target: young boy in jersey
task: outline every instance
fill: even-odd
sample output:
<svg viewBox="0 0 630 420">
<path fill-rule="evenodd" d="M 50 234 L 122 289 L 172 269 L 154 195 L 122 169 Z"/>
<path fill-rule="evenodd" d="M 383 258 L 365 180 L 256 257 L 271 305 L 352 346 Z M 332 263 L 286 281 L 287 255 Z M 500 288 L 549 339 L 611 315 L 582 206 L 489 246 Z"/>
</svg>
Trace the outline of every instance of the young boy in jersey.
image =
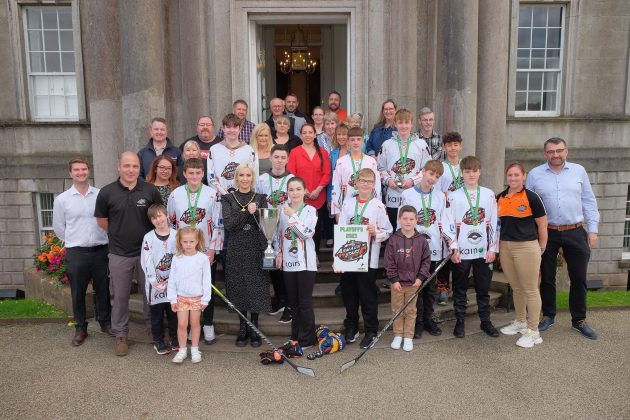
<svg viewBox="0 0 630 420">
<path fill-rule="evenodd" d="M 163 204 L 153 204 L 147 209 L 147 214 L 155 228 L 145 235 L 142 242 L 141 257 L 141 266 L 146 278 L 145 291 L 150 308 L 151 322 L 151 330 L 155 351 L 161 355 L 167 354 L 179 348 L 177 336 L 177 315 L 172 310 L 167 295 L 167 288 L 172 259 L 176 251 L 176 230 L 169 228 L 167 209 Z M 170 344 L 166 345 L 164 338 L 164 317 L 166 313 L 170 338 Z"/>
<path fill-rule="evenodd" d="M 443 174 L 435 186 L 444 193 L 446 198 L 446 206 L 449 207 L 449 194 L 462 187 L 462 179 L 460 165 L 460 154 L 462 146 L 462 138 L 459 132 L 448 132 L 442 138 L 443 146 L 446 157 L 442 163 L 443 167 Z M 436 280 L 437 290 L 439 294 L 437 302 L 438 305 L 446 305 L 448 301 L 449 285 L 449 280 L 452 262 L 450 260 L 438 274 Z"/>
<path fill-rule="evenodd" d="M 366 168 L 372 169 L 374 173 L 378 173 L 378 168 L 376 160 L 372 157 L 363 153 L 364 142 L 363 131 L 360 127 L 353 127 L 348 130 L 348 153 L 340 158 L 338 160 L 334 169 L 332 183 L 331 206 L 331 213 L 337 217 L 340 212 L 344 202 L 349 197 L 356 196 L 356 181 L 358 173 L 361 169 Z M 375 188 L 375 195 L 380 201 L 381 197 L 381 188 Z"/>
<path fill-rule="evenodd" d="M 481 172 L 481 163 L 479 159 L 473 156 L 468 156 L 460 161 L 464 186 L 450 194 L 449 218 L 454 222 L 450 224 L 454 240 L 450 246 L 453 251 L 452 261 L 453 283 L 453 298 L 456 317 L 456 324 L 452 335 L 462 339 L 465 335 L 465 323 L 466 298 L 469 274 L 472 268 L 475 286 L 479 316 L 481 321 L 481 328 L 487 335 L 498 338 L 499 334 L 490 319 L 489 292 L 492 275 L 492 265 L 499 250 L 499 240 L 497 206 L 495 195 L 490 189 L 479 186 L 478 182 Z"/>
<path fill-rule="evenodd" d="M 401 205 L 411 206 L 416 209 L 418 218 L 415 228 L 428 241 L 430 252 L 430 269 L 431 273 L 439 264 L 444 256 L 444 241 L 449 243 L 453 240 L 445 232 L 450 224 L 446 210 L 446 200 L 444 194 L 436 187 L 443 173 L 443 167 L 441 162 L 436 160 L 429 160 L 422 169 L 422 178 L 418 186 L 404 191 L 401 198 Z M 434 336 L 439 336 L 442 332 L 432 318 L 434 311 L 436 288 L 435 283 L 431 282 L 422 291 L 417 302 L 417 313 L 414 332 L 414 338 L 421 338 L 423 330 Z M 401 216 L 399 211 L 399 221 Z"/>
<path fill-rule="evenodd" d="M 393 132 L 393 137 L 383 143 L 380 154 L 377 159 L 382 184 L 387 188 L 385 195 L 385 202 L 389 219 L 391 225 L 396 225 L 398 209 L 400 205 L 400 197 L 403 191 L 411 188 L 418 183 L 421 177 L 421 169 L 430 158 L 428 146 L 425 141 L 419 138 L 416 133 L 411 133 L 413 122 L 413 114 L 405 109 L 399 109 L 395 115 L 396 131 Z"/>
<path fill-rule="evenodd" d="M 396 313 L 429 276 L 429 269 L 431 260 L 429 244 L 423 235 L 416 230 L 418 219 L 415 208 L 404 204 L 400 209 L 398 217 L 399 229 L 389 238 L 385 252 L 384 259 L 387 276 L 391 284 L 391 299 L 392 313 Z M 410 303 L 404 311 L 394 322 L 394 338 L 390 347 L 395 350 L 400 349 L 402 342 L 404 351 L 413 351 L 413 344 L 414 330 L 417 324 L 416 302 L 424 300 L 420 298 Z M 421 294 L 430 286 L 426 285 Z"/>
<path fill-rule="evenodd" d="M 359 319 L 358 310 L 360 304 L 365 327 L 365 335 L 361 342 L 361 348 L 368 348 L 378 332 L 378 288 L 376 284 L 376 273 L 379 266 L 379 255 L 381 242 L 387 239 L 392 232 L 393 228 L 389 221 L 384 205 L 380 200 L 374 198 L 374 190 L 376 182 L 376 174 L 372 169 L 364 168 L 359 171 L 357 178 L 358 196 L 350 197 L 345 201 L 339 216 L 339 225 L 367 225 L 370 238 L 368 272 L 351 272 L 343 273 L 341 278 L 342 294 L 346 309 L 345 330 L 346 342 L 355 342 L 359 334 L 358 323 Z"/>
<path fill-rule="evenodd" d="M 288 201 L 287 183 L 294 176 L 285 170 L 288 160 L 288 150 L 286 145 L 280 144 L 272 146 L 270 153 L 270 158 L 272 166 L 270 172 L 261 174 L 256 185 L 256 192 L 267 196 L 268 208 L 280 208 Z M 272 311 L 267 315 L 276 315 L 282 312 L 279 322 L 284 323 L 290 323 L 292 320 L 290 307 L 287 306 L 287 294 L 281 270 L 270 270 L 270 275 L 274 291 L 275 300 L 272 304 Z"/>
<path fill-rule="evenodd" d="M 213 187 L 202 184 L 202 180 L 204 176 L 204 161 L 198 158 L 190 158 L 184 162 L 183 174 L 186 180 L 186 184 L 179 187 L 172 191 L 169 197 L 167 207 L 171 226 L 177 229 L 187 226 L 196 227 L 202 231 L 204 238 L 204 248 L 211 265 L 211 277 L 215 278 L 216 265 L 215 260 L 216 254 L 220 252 L 223 246 L 223 232 L 222 209 L 217 190 Z M 211 299 L 203 312 L 203 326 L 204 340 L 206 344 L 213 344 L 216 339 L 213 323 L 214 307 L 215 299 Z"/>
<path fill-rule="evenodd" d="M 220 143 L 214 145 L 210 148 L 209 155 L 207 162 L 207 174 L 208 183 L 213 186 L 223 195 L 234 190 L 235 177 L 235 170 L 241 164 L 248 163 L 254 168 L 255 176 L 258 177 L 258 161 L 255 153 L 252 147 L 239 139 L 239 135 L 241 128 L 241 121 L 235 114 L 227 114 L 222 121 L 222 127 L 224 138 Z"/>
</svg>

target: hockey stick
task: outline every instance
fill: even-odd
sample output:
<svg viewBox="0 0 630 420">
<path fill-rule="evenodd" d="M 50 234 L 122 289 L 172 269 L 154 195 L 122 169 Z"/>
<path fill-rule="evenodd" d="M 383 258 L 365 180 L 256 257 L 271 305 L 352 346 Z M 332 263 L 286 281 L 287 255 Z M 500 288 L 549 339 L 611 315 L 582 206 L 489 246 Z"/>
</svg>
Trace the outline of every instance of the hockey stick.
<svg viewBox="0 0 630 420">
<path fill-rule="evenodd" d="M 261 337 L 274 351 L 279 353 L 286 362 L 294 369 L 298 372 L 304 374 L 308 376 L 315 377 L 313 369 L 296 365 L 296 364 L 275 346 L 257 327 L 240 312 L 230 300 L 229 301 L 213 283 L 212 288 L 217 295 L 227 304 L 229 308 L 235 311 L 241 319 L 245 321 L 247 325 Z"/>
<path fill-rule="evenodd" d="M 435 279 L 438 273 L 451 258 L 450 255 L 442 261 L 436 268 L 432 274 L 423 283 L 418 289 L 392 317 L 388 322 L 383 329 L 380 330 L 370 343 L 367 348 L 363 349 L 359 355 L 353 359 L 343 364 L 340 369 L 340 373 L 355 365 L 358 360 L 369 350 L 373 347 L 380 338 L 414 299 L 418 297 L 419 294 L 425 286 Z"/>
</svg>

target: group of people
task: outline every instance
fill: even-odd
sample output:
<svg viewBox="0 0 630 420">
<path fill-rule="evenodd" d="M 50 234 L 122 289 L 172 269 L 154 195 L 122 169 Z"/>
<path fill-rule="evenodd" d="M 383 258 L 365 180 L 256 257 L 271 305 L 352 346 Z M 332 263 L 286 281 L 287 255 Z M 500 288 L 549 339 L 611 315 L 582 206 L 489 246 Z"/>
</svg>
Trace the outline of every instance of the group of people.
<svg viewBox="0 0 630 420">
<path fill-rule="evenodd" d="M 238 99 L 217 132 L 213 118 L 204 115 L 197 120 L 196 135 L 177 146 L 169 139 L 166 120 L 154 117 L 149 128 L 150 140 L 138 153 L 123 152 L 118 163 L 119 179 L 100 189 L 90 186 L 88 161 L 74 158 L 68 165 L 73 186 L 55 199 L 53 216 L 55 233 L 67 244 L 67 272 L 71 282 L 76 331 L 71 344 L 79 347 L 87 337 L 85 292 L 90 279 L 97 296 L 98 320 L 103 331 L 115 337 L 115 354 L 122 356 L 128 353 L 129 294 L 135 278 L 144 295 L 144 317 L 158 354 L 176 353 L 172 362 L 181 363 L 188 357 L 187 340 L 191 341 L 191 361 L 199 363 L 201 332 L 207 345 L 217 340 L 213 324 L 215 298 L 211 290 L 218 259 L 223 266 L 227 298 L 257 326 L 259 313 L 281 314 L 280 322 L 291 322 L 291 338 L 306 347 L 316 344 L 314 311 L 312 301 L 320 244 L 332 245 L 334 225 L 366 225 L 370 236 L 369 271 L 340 273 L 340 291 L 346 308 L 345 339 L 350 344 L 359 337 L 359 307 L 366 331 L 360 345 L 367 349 L 378 332 L 378 288 L 376 281 L 381 243 L 385 245 L 384 267 L 391 285 L 392 312 L 397 311 L 448 255 L 451 259 L 395 322 L 392 348 L 410 351 L 425 330 L 433 336 L 443 333 L 433 319 L 434 303 L 445 305 L 449 297 L 449 282 L 452 272 L 452 296 L 456 319 L 453 336 L 465 337 L 465 313 L 471 269 L 482 330 L 491 337 L 500 336 L 490 319 L 489 291 L 494 260 L 501 251 L 501 265 L 513 289 L 516 320 L 500 330 L 506 335 L 522 334 L 516 344 L 526 348 L 542 343 L 541 333 L 555 322 L 555 273 L 557 253 L 562 246 L 571 278 L 570 303 L 573 327 L 590 339 L 598 336 L 586 323 L 586 271 L 591 247 L 596 245 L 599 213 L 584 167 L 565 161 L 569 150 L 564 139 L 552 138 L 543 144 L 547 162 L 528 173 L 516 162 L 506 168 L 507 189 L 497 195 L 479 184 L 481 161 L 474 156 L 460 157 L 463 139 L 456 131 L 441 136 L 434 131 L 435 114 L 426 107 L 418 113 L 418 132 L 413 131 L 414 115 L 391 100 L 384 101 L 376 124 L 368 135 L 363 130 L 361 113 L 349 114 L 341 106 L 341 95 L 333 90 L 328 97 L 328 109 L 314 108 L 310 117 L 299 112 L 295 93 L 270 101 L 271 117 L 258 125 L 247 120 L 247 102 Z M 281 215 L 273 244 L 276 256 L 276 270 L 264 271 L 261 264 L 267 241 L 260 227 L 259 208 L 276 207 Z M 261 346 L 261 339 L 241 318 L 235 345 Z M 164 318 L 168 323 L 169 340 L 165 338 Z"/>
</svg>

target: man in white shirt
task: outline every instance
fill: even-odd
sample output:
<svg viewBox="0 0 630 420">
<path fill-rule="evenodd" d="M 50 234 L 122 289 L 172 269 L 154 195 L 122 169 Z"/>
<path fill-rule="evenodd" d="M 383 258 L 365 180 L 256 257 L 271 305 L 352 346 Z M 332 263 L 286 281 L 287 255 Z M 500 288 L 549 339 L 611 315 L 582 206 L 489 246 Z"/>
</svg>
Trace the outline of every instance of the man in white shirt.
<svg viewBox="0 0 630 420">
<path fill-rule="evenodd" d="M 76 331 L 71 345 L 80 346 L 87 337 L 86 305 L 85 300 L 88 285 L 91 279 L 96 293 L 97 318 L 103 332 L 113 335 L 110 320 L 109 283 L 107 272 L 108 262 L 108 241 L 107 232 L 99 227 L 94 216 L 94 209 L 99 189 L 89 185 L 89 166 L 87 161 L 82 159 L 74 159 L 69 162 L 69 171 L 73 184 L 70 188 L 55 198 L 53 210 L 53 228 L 57 236 L 66 243 L 66 270 L 70 281 L 74 319 L 76 324 Z"/>
</svg>

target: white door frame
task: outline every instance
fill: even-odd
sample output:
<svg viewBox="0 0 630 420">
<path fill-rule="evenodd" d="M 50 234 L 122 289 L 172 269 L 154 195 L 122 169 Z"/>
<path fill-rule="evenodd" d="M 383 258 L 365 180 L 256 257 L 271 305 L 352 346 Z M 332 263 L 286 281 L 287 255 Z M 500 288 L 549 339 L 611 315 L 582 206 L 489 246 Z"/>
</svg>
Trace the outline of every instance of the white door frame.
<svg viewBox="0 0 630 420">
<path fill-rule="evenodd" d="M 313 1 L 291 1 L 291 7 L 287 7 L 286 2 L 269 2 L 266 7 L 262 7 L 260 2 L 250 1 L 232 1 L 230 18 L 232 49 L 232 94 L 234 98 L 248 98 L 251 121 L 262 121 L 260 101 L 263 92 L 260 86 L 256 62 L 258 57 L 257 44 L 257 25 L 290 24 L 345 24 L 347 28 L 347 96 L 344 105 L 347 109 L 364 109 L 367 102 L 367 71 L 366 46 L 367 36 L 358 37 L 359 33 L 367 34 L 367 13 L 362 0 L 340 0 L 328 6 L 313 7 Z M 234 28 L 248 28 L 245 31 Z M 365 69 L 359 73 L 355 69 Z M 239 62 L 247 65 L 237 66 Z"/>
</svg>

